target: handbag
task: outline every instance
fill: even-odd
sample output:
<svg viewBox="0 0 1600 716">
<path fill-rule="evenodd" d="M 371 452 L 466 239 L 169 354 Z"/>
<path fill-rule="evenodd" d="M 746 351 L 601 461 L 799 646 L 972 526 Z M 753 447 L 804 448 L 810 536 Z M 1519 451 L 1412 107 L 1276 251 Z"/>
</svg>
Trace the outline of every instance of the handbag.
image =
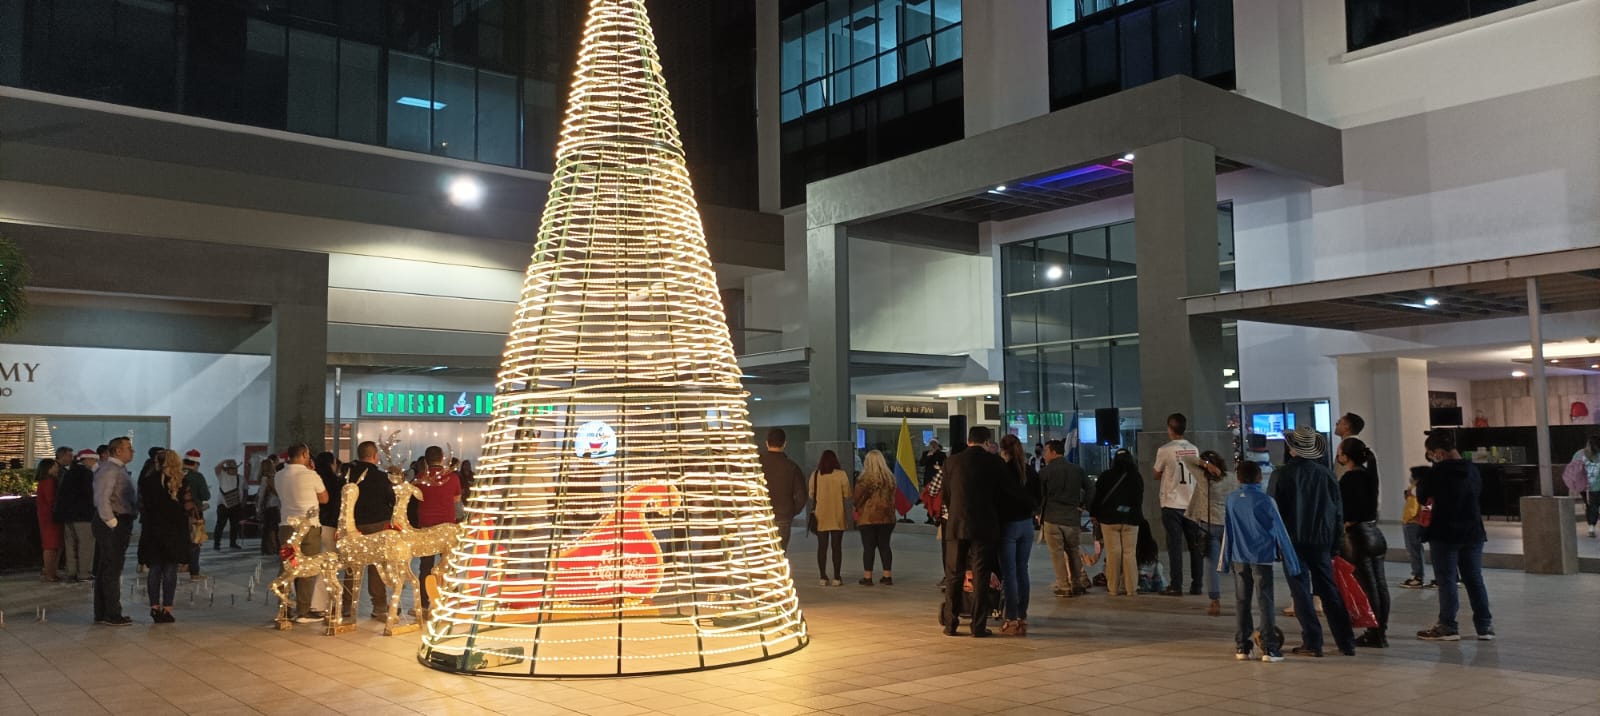
<svg viewBox="0 0 1600 716">
<path fill-rule="evenodd" d="M 1562 475 L 1563 483 L 1568 487 L 1569 495 L 1581 498 L 1586 490 L 1588 481 L 1586 467 L 1583 459 L 1575 459 L 1567 464 Z"/>
<path fill-rule="evenodd" d="M 1378 623 L 1366 594 L 1355 577 L 1353 565 L 1341 557 L 1335 556 L 1332 560 L 1336 586 L 1350 618 L 1352 627 L 1361 628 L 1378 628 Z"/>
<path fill-rule="evenodd" d="M 1416 518 L 1416 523 L 1424 528 L 1430 527 L 1433 515 L 1433 499 L 1429 498 L 1427 501 L 1420 504 Z"/>
<path fill-rule="evenodd" d="M 191 543 L 196 544 L 203 544 L 208 538 L 204 521 L 198 522 L 191 522 L 190 539 Z"/>
</svg>

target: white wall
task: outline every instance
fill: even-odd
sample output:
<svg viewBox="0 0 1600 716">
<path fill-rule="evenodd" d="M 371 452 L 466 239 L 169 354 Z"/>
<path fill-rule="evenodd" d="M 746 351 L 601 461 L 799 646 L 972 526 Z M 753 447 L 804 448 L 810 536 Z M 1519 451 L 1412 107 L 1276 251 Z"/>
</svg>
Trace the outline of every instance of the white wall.
<svg viewBox="0 0 1600 716">
<path fill-rule="evenodd" d="M 1463 379 L 1456 379 L 1439 377 L 1429 374 L 1426 387 L 1430 391 L 1439 391 L 1452 392 L 1456 394 L 1457 404 L 1461 407 L 1465 423 L 1470 426 L 1475 415 L 1472 400 L 1472 394 L 1471 381 Z"/>
<path fill-rule="evenodd" d="M 243 444 L 267 441 L 272 368 L 269 356 L 212 354 L 0 344 L 0 364 L 37 364 L 33 382 L 5 383 L 12 395 L 0 398 L 0 413 L 69 416 L 170 417 L 170 448 L 181 450 L 198 449 L 202 454 L 202 472 L 214 486 L 211 467 L 226 458 L 242 459 Z M 135 445 L 140 460 L 151 445 Z M 71 445 L 78 450 L 95 445 Z M 117 436 L 105 435 L 101 442 Z"/>
</svg>

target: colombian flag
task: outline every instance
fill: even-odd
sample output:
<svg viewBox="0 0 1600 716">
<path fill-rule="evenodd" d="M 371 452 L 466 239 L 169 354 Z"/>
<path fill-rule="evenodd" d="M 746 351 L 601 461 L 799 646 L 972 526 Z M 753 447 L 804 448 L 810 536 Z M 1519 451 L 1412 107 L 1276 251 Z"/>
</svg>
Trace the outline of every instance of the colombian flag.
<svg viewBox="0 0 1600 716">
<path fill-rule="evenodd" d="M 895 502 L 897 510 L 902 517 L 908 513 L 918 498 L 920 492 L 916 458 L 910 434 L 908 421 L 903 419 L 893 466 L 897 489 Z"/>
</svg>

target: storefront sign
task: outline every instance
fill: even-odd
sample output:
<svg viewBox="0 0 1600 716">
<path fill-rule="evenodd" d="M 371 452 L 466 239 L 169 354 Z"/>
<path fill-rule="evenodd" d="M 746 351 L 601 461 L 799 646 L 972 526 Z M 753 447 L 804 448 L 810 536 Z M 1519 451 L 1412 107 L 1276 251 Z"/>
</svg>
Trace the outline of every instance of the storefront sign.
<svg viewBox="0 0 1600 716">
<path fill-rule="evenodd" d="M 493 394 L 485 392 L 388 391 L 361 390 L 358 396 L 358 413 L 360 417 L 388 417 L 425 420 L 487 420 L 492 416 Z"/>
<path fill-rule="evenodd" d="M 865 407 L 865 418 L 872 418 L 945 419 L 949 418 L 949 402 L 944 400 L 931 400 L 927 401 L 907 400 L 867 399 Z"/>
<path fill-rule="evenodd" d="M 1066 428 L 1067 414 L 1062 412 L 1039 412 L 1007 411 L 1005 422 L 1009 425 L 1026 425 L 1032 427 L 1055 428 Z"/>
<path fill-rule="evenodd" d="M 34 383 L 40 363 L 12 362 L 10 363 L 0 363 L 0 397 L 11 397 L 15 394 L 10 384 L 21 383 Z"/>
</svg>

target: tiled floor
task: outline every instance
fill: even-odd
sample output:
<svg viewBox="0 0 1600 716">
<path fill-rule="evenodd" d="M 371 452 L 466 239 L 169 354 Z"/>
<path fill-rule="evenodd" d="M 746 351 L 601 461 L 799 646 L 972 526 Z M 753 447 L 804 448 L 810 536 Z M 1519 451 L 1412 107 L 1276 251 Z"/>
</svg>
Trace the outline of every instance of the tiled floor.
<svg viewBox="0 0 1600 716">
<path fill-rule="evenodd" d="M 181 582 L 176 624 L 152 627 L 135 599 L 126 600 L 136 626 L 121 629 L 89 626 L 89 589 L 40 584 L 27 574 L 0 577 L 0 605 L 7 625 L 0 632 L 0 713 L 348 713 L 370 716 L 389 713 L 678 714 L 1096 713 L 1395 714 L 1399 713 L 1600 714 L 1600 575 L 1553 577 L 1492 570 L 1488 576 L 1500 642 L 1423 643 L 1405 636 L 1432 622 L 1437 594 L 1394 589 L 1393 648 L 1346 657 L 1268 664 L 1232 661 L 1232 618 L 1207 618 L 1202 597 L 1109 599 L 1101 590 L 1070 601 L 1049 597 L 1050 567 L 1042 551 L 1034 551 L 1031 632 L 1027 639 L 944 638 L 936 624 L 937 550 L 919 525 L 896 534 L 897 586 L 859 587 L 847 568 L 859 565 L 859 542 L 846 539 L 847 587 L 816 587 L 812 538 L 796 536 L 792 554 L 813 642 L 799 653 L 756 664 L 687 675 L 561 681 L 473 678 L 436 672 L 416 664 L 417 634 L 386 638 L 368 621 L 354 634 L 325 638 L 312 629 L 275 632 L 260 591 L 248 602 L 243 589 L 260 556 L 205 552 L 206 569 L 215 576 L 215 600 Z M 46 608 L 47 622 L 34 621 L 38 607 Z M 1405 575 L 1391 564 L 1391 585 Z"/>
</svg>

